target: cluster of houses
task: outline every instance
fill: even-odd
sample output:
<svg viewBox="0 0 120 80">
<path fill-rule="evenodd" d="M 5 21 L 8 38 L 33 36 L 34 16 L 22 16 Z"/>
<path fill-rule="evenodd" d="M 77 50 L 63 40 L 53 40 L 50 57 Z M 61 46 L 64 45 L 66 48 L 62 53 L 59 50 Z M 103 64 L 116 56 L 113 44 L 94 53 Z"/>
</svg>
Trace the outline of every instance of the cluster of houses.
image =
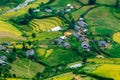
<svg viewBox="0 0 120 80">
<path fill-rule="evenodd" d="M 84 20 L 84 18 L 79 18 L 75 25 L 74 26 L 75 31 L 73 32 L 73 36 L 75 36 L 80 42 L 81 40 L 81 46 L 82 48 L 88 50 L 86 51 L 90 51 L 90 50 L 89 46 L 90 48 L 89 44 L 89 40 L 86 34 L 86 32 L 89 30 L 86 28 L 87 24 Z"/>
</svg>

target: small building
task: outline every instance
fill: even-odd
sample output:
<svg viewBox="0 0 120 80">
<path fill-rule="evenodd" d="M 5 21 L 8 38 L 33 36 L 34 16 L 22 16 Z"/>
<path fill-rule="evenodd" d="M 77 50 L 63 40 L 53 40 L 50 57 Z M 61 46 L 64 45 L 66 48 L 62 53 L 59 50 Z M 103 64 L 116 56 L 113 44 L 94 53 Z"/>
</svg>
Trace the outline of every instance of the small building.
<svg viewBox="0 0 120 80">
<path fill-rule="evenodd" d="M 1 57 L 0 55 L 0 60 L 4 61 L 7 60 L 7 57 L 3 55 Z"/>
<path fill-rule="evenodd" d="M 67 8 L 71 9 L 75 8 L 71 5 L 73 4 L 67 4 Z"/>
<path fill-rule="evenodd" d="M 8 48 L 5 46 L 0 45 L 0 52 L 2 50 L 6 50 Z"/>
<path fill-rule="evenodd" d="M 65 48 L 70 48 L 71 47 L 69 43 L 68 42 L 64 42 L 63 45 Z"/>
<path fill-rule="evenodd" d="M 70 66 L 69 68 L 77 68 L 82 66 L 82 64 L 80 62 L 79 64 L 75 64 Z"/>
<path fill-rule="evenodd" d="M 35 9 L 35 10 L 32 11 L 34 12 L 40 12 L 40 10 L 39 9 Z"/>
<path fill-rule="evenodd" d="M 77 25 L 74 25 L 74 29 L 77 31 L 81 29 L 81 27 Z"/>
<path fill-rule="evenodd" d="M 63 42 L 64 41 L 60 38 L 56 38 L 58 39 L 55 39 L 54 43 L 57 44 L 62 44 Z"/>
<path fill-rule="evenodd" d="M 45 10 L 46 12 L 50 12 L 51 14 L 52 10 L 50 7 L 46 7 Z"/>
<path fill-rule="evenodd" d="M 88 24 L 83 21 L 77 21 L 77 24 L 82 27 L 86 27 L 87 25 Z"/>
<path fill-rule="evenodd" d="M 81 43 L 81 47 L 84 49 L 89 49 L 89 43 L 84 41 Z"/>
<path fill-rule="evenodd" d="M 66 40 L 68 38 L 66 36 L 62 36 L 60 37 L 62 40 Z"/>
<path fill-rule="evenodd" d="M 51 31 L 58 31 L 63 29 L 59 26 L 52 28 Z"/>
<path fill-rule="evenodd" d="M 73 32 L 73 36 L 75 36 L 78 40 L 81 35 L 76 32 Z"/>
<path fill-rule="evenodd" d="M 33 56 L 34 54 L 35 53 L 33 49 L 29 49 L 31 50 L 27 50 L 26 53 L 26 57 Z"/>
<path fill-rule="evenodd" d="M 106 47 L 107 43 L 106 41 L 102 40 L 100 41 L 98 41 L 98 46 L 101 47 Z"/>
<path fill-rule="evenodd" d="M 79 21 L 84 21 L 84 18 L 79 18 Z"/>
<path fill-rule="evenodd" d="M 68 36 L 72 35 L 72 33 L 68 31 L 67 30 L 64 34 L 64 36 Z"/>
</svg>

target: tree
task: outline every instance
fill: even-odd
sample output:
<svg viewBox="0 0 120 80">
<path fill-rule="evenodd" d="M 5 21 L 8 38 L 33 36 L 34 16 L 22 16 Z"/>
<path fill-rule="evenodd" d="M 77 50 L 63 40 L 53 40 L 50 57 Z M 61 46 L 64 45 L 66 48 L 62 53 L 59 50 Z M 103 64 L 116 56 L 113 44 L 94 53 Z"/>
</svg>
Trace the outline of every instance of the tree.
<svg viewBox="0 0 120 80">
<path fill-rule="evenodd" d="M 88 4 L 92 5 L 96 3 L 96 0 L 89 0 Z"/>
<path fill-rule="evenodd" d="M 22 45 L 22 50 L 25 51 L 26 50 L 25 43 L 24 41 Z"/>
<path fill-rule="evenodd" d="M 116 0 L 116 2 L 115 7 L 118 8 L 120 7 L 120 1 L 118 0 Z"/>
<path fill-rule="evenodd" d="M 12 50 L 14 52 L 16 52 L 16 47 L 14 46 Z"/>
<path fill-rule="evenodd" d="M 35 38 L 36 36 L 36 34 L 34 33 L 32 33 L 32 38 Z"/>
</svg>

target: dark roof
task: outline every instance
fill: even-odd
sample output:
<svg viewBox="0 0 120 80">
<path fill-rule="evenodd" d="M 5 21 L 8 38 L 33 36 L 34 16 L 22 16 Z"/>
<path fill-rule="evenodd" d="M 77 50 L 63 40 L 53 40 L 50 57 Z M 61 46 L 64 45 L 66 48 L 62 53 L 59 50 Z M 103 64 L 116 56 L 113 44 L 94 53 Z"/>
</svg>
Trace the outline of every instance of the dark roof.
<svg viewBox="0 0 120 80">
<path fill-rule="evenodd" d="M 81 35 L 76 32 L 73 32 L 73 36 L 74 36 L 79 39 L 79 38 Z"/>
<path fill-rule="evenodd" d="M 84 41 L 81 43 L 82 48 L 86 49 L 89 48 L 89 43 Z"/>
<path fill-rule="evenodd" d="M 55 39 L 55 42 L 58 44 L 60 44 L 64 41 L 60 38 L 56 38 L 58 39 Z"/>
</svg>

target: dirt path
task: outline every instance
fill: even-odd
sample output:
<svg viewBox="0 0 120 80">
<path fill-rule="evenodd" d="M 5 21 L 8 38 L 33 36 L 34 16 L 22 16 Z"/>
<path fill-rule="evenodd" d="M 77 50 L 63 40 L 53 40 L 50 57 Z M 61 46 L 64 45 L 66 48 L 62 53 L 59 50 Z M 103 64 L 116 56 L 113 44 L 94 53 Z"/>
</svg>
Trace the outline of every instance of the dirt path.
<svg viewBox="0 0 120 80">
<path fill-rule="evenodd" d="M 27 67 L 28 75 L 31 76 L 30 72 L 31 60 L 29 60 L 29 63 Z"/>
<path fill-rule="evenodd" d="M 16 7 L 9 10 L 2 13 L 3 14 L 10 12 L 15 12 L 13 11 L 19 10 L 25 7 L 31 2 L 36 1 L 34 0 L 25 0 L 25 2 L 24 2 L 21 4 L 20 4 Z"/>
</svg>

